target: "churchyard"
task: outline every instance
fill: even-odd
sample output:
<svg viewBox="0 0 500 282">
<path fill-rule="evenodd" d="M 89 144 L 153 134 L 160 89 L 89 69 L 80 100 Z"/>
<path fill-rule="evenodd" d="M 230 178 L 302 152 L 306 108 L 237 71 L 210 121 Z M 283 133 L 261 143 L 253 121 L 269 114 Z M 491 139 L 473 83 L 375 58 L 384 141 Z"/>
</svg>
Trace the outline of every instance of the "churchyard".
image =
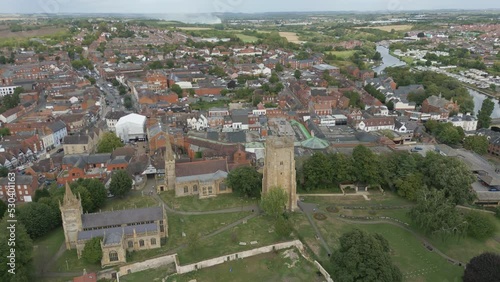
<svg viewBox="0 0 500 282">
<path fill-rule="evenodd" d="M 356 228 L 371 233 L 378 233 L 382 235 L 389 241 L 392 260 L 400 269 L 403 275 L 404 281 L 460 281 L 463 274 L 463 267 L 451 263 L 445 258 L 439 255 L 435 248 L 455 260 L 466 263 L 473 257 L 487 251 L 500 252 L 500 224 L 499 220 L 494 220 L 498 228 L 494 237 L 483 242 L 468 237 L 460 238 L 452 238 L 445 241 L 439 238 L 427 237 L 411 222 L 408 212 L 414 204 L 391 193 L 380 193 L 376 192 L 368 196 L 369 201 L 362 197 L 353 195 L 329 197 L 300 197 L 304 202 L 317 203 L 316 213 L 322 215 L 316 217 L 324 220 L 313 219 L 328 246 L 332 249 L 337 248 L 339 244 L 338 239 L 342 234 Z M 329 257 L 304 214 L 295 214 L 291 218 L 294 224 L 295 229 L 303 241 L 321 261 L 324 267 L 328 269 Z M 422 240 L 428 241 L 432 246 L 426 247 Z"/>
<path fill-rule="evenodd" d="M 254 205 L 258 205 L 258 199 L 252 198 L 246 198 L 240 197 L 234 194 L 223 194 L 213 198 L 201 199 L 197 196 L 175 197 L 174 191 L 166 191 L 168 192 L 163 192 L 159 195 L 167 205 L 172 208 L 178 211 L 193 212 L 199 212 L 221 210 L 225 209 L 240 208 Z"/>
</svg>

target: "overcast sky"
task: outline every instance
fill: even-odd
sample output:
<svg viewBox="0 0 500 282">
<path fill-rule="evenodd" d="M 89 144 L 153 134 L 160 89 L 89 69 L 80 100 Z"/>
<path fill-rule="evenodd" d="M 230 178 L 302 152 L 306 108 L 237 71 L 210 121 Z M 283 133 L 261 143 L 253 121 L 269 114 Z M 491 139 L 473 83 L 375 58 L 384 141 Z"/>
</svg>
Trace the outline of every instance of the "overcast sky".
<svg viewBox="0 0 500 282">
<path fill-rule="evenodd" d="M 291 11 L 344 11 L 348 10 L 365 11 L 387 11 L 433 9 L 488 9 L 495 8 L 500 9 L 500 1 L 496 0 L 377 0 L 3 0 L 2 7 L 0 13 L 121 13 L 201 13 L 224 12 L 240 12 L 245 13 Z"/>
</svg>

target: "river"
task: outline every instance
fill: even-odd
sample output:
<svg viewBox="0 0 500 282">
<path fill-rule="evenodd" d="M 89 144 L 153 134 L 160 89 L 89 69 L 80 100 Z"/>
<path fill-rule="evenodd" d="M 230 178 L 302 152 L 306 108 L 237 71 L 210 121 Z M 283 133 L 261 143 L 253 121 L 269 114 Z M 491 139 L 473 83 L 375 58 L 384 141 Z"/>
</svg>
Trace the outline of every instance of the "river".
<svg viewBox="0 0 500 282">
<path fill-rule="evenodd" d="M 472 89 L 468 88 L 468 90 L 470 94 L 473 98 L 475 106 L 475 114 L 477 115 L 482 106 L 483 101 L 487 98 L 487 96 L 476 91 Z M 491 116 L 493 118 L 500 118 L 500 105 L 498 101 L 499 100 L 493 99 L 495 107 L 493 112 Z"/>
<path fill-rule="evenodd" d="M 378 44 L 376 50 L 381 54 L 382 58 L 382 64 L 374 68 L 373 70 L 379 74 L 383 72 L 387 67 L 393 67 L 402 66 L 406 65 L 406 63 L 393 56 L 389 53 L 389 48 L 379 45 Z"/>
</svg>

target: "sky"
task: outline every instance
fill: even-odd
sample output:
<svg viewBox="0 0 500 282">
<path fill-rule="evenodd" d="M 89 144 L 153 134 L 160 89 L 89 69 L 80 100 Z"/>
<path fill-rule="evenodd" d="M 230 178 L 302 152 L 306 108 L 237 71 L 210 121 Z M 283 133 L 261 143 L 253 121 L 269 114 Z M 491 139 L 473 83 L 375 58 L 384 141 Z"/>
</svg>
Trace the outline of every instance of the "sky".
<svg viewBox="0 0 500 282">
<path fill-rule="evenodd" d="M 456 9 L 500 9 L 500 1 L 495 0 L 375 0 L 4 0 L 0 13 L 48 13 L 52 14 L 65 13 L 161 13 L 167 14 L 239 12 L 246 13 L 292 11 L 380 11 L 395 12 L 403 10 L 409 10 Z"/>
</svg>

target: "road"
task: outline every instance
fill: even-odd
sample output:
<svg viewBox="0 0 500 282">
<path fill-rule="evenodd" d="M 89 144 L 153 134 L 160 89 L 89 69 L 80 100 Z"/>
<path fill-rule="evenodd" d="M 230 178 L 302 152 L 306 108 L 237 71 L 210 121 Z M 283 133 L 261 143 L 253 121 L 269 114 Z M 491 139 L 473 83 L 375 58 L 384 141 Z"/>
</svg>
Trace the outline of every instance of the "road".
<svg viewBox="0 0 500 282">
<path fill-rule="evenodd" d="M 107 113 L 108 113 L 114 109 L 116 111 L 125 111 L 125 108 L 122 102 L 122 98 L 119 94 L 118 90 L 114 86 L 109 87 L 110 83 L 109 83 L 101 79 L 96 82 L 96 86 L 100 89 L 102 94 L 101 97 L 101 119 L 104 120 Z"/>
</svg>

